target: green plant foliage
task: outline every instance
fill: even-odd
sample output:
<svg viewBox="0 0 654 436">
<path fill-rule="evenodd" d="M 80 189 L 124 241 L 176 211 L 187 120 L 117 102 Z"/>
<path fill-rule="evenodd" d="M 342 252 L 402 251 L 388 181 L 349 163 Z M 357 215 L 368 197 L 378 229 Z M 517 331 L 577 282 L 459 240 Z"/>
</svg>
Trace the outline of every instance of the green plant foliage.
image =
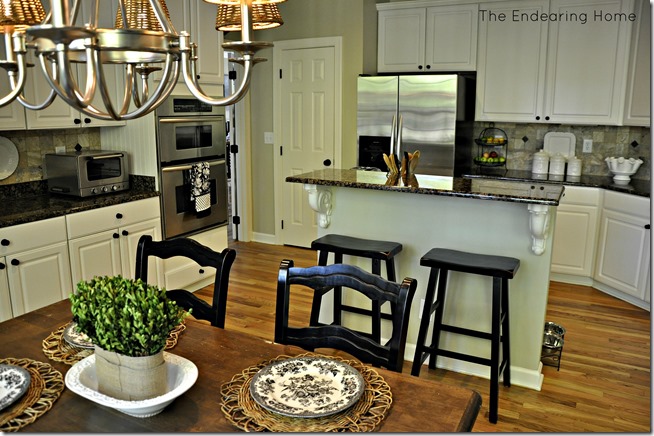
<svg viewBox="0 0 654 436">
<path fill-rule="evenodd" d="M 140 280 L 126 279 L 119 275 L 96 277 L 89 281 L 82 281 L 77 284 L 76 291 L 70 297 L 73 320 L 77 322 L 79 330 L 89 336 L 95 345 L 107 350 L 134 357 L 153 355 L 164 349 L 169 334 L 188 314 L 173 301 L 168 298 L 164 289 L 149 285 Z"/>
</svg>

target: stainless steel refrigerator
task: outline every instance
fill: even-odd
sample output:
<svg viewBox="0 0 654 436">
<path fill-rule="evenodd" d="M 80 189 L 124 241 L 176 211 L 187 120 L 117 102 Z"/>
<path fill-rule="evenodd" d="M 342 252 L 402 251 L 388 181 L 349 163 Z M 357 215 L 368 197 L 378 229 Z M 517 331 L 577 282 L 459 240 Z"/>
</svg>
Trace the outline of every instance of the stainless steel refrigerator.
<svg viewBox="0 0 654 436">
<path fill-rule="evenodd" d="M 469 171 L 472 164 L 475 81 L 474 74 L 436 74 L 432 75 L 364 76 L 358 78 L 358 108 L 357 112 L 358 150 L 358 167 L 375 167 L 385 171 L 386 167 L 382 154 L 394 153 L 400 162 L 405 153 L 420 150 L 420 160 L 415 173 L 448 176 L 458 176 Z"/>
</svg>

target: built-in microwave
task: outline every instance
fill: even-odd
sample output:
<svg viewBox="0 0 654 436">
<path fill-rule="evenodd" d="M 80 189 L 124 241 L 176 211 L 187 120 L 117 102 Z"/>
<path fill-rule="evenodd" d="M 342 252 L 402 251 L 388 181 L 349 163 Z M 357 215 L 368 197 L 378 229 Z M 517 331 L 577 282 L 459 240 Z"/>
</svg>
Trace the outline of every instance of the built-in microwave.
<svg viewBox="0 0 654 436">
<path fill-rule="evenodd" d="M 127 156 L 124 152 L 87 150 L 83 151 L 45 155 L 45 171 L 49 192 L 74 196 L 84 197 L 121 191 L 129 189 L 129 178 L 127 162 Z"/>
<path fill-rule="evenodd" d="M 160 165 L 165 165 L 185 163 L 201 160 L 212 160 L 224 158 L 226 153 L 226 128 L 224 108 L 205 104 L 190 96 L 171 96 L 156 110 L 157 122 L 157 140 Z"/>
</svg>

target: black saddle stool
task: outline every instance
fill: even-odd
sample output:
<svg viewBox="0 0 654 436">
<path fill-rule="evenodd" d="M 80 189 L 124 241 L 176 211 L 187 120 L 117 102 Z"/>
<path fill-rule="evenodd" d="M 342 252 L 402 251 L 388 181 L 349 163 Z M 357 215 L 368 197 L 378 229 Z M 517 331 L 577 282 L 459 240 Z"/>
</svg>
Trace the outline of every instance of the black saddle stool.
<svg viewBox="0 0 654 436">
<path fill-rule="evenodd" d="M 334 263 L 343 263 L 343 255 L 347 255 L 371 259 L 372 263 L 371 273 L 381 276 L 381 261 L 385 261 L 387 280 L 396 282 L 396 276 L 394 258 L 402 249 L 402 244 L 395 242 L 364 239 L 334 234 L 329 234 L 312 241 L 311 248 L 319 252 L 319 265 L 326 266 L 329 253 L 334 253 Z M 342 291 L 341 287 L 335 287 L 334 292 L 333 323 L 340 326 L 342 312 L 356 313 L 371 316 L 372 320 L 372 327 L 370 336 L 377 342 L 381 342 L 381 318 L 392 319 L 390 314 L 382 313 L 378 303 L 373 303 L 371 310 L 348 305 L 342 303 Z M 315 292 L 311 311 L 310 324 L 315 326 L 319 325 L 318 320 L 322 298 L 322 296 L 333 288 L 327 288 L 323 291 Z"/>
<path fill-rule="evenodd" d="M 411 374 L 418 377 L 423 361 L 429 356 L 429 368 L 436 369 L 436 360 L 438 355 L 489 366 L 491 367 L 489 417 L 490 423 L 496 423 L 498 416 L 498 393 L 499 377 L 503 372 L 503 384 L 508 387 L 510 382 L 509 289 L 508 280 L 513 278 L 521 262 L 516 258 L 471 253 L 447 249 L 433 248 L 421 258 L 420 265 L 430 267 L 430 272 Z M 468 329 L 442 323 L 443 313 L 443 304 L 445 300 L 448 271 L 454 271 L 493 277 L 492 300 L 491 333 Z M 439 348 L 439 339 L 441 331 L 491 340 L 491 355 L 489 359 Z M 431 316 L 435 311 L 431 345 L 425 344 Z M 438 283 L 437 299 L 433 297 Z M 500 350 L 502 357 L 500 362 Z"/>
</svg>

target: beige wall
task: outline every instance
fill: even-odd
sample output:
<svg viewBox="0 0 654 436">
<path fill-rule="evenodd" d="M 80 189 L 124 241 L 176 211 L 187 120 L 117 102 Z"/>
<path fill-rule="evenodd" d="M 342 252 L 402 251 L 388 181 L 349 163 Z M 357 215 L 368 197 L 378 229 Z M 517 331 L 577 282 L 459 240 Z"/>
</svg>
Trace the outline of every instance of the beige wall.
<svg viewBox="0 0 654 436">
<path fill-rule="evenodd" d="M 343 51 L 342 67 L 343 65 L 342 152 L 341 160 L 343 168 L 356 165 L 356 79 L 360 73 L 375 73 L 368 68 L 376 68 L 376 9 L 374 0 L 289 0 L 278 5 L 285 25 L 275 29 L 258 31 L 253 34 L 256 40 L 279 41 L 338 36 L 342 37 Z M 252 192 L 253 200 L 253 232 L 271 235 L 275 233 L 273 159 L 276 152 L 271 144 L 264 144 L 264 132 L 273 132 L 273 110 L 272 91 L 274 75 L 272 69 L 272 49 L 262 50 L 258 55 L 267 58 L 267 62 L 256 65 L 250 93 L 251 97 Z M 374 46 L 364 51 L 364 33 Z"/>
</svg>

